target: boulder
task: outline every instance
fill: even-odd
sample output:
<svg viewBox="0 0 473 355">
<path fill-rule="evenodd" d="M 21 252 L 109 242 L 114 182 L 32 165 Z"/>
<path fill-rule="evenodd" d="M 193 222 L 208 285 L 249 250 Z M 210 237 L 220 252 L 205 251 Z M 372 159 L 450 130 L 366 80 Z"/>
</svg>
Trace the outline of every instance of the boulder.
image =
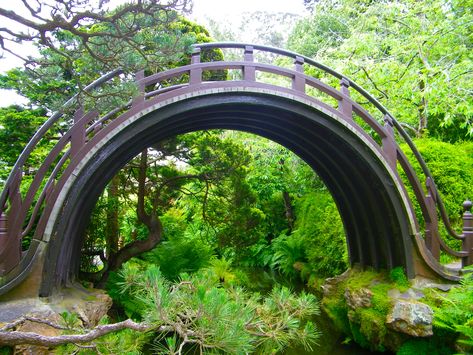
<svg viewBox="0 0 473 355">
<path fill-rule="evenodd" d="M 31 332 L 42 335 L 47 336 L 57 336 L 61 334 L 60 330 L 49 325 L 42 323 L 27 321 L 20 326 L 15 330 L 25 332 Z M 19 345 L 14 347 L 14 354 L 30 354 L 41 355 L 52 354 L 53 352 L 46 347 L 41 346 L 37 345 Z M 44 310 L 39 312 L 33 312 L 29 314 L 31 316 L 53 324 L 61 324 L 61 317 L 57 314 L 51 310 L 47 311 Z"/>
<path fill-rule="evenodd" d="M 86 289 L 78 285 L 62 290 L 52 297 L 48 298 L 36 298 L 15 300 L 11 300 L 4 302 L 0 302 L 0 324 L 7 324 L 12 323 L 26 316 L 41 319 L 43 322 L 29 321 L 25 321 L 16 327 L 16 331 L 31 332 L 41 335 L 50 336 L 56 336 L 62 334 L 62 331 L 52 326 L 44 323 L 49 323 L 53 325 L 64 325 L 64 320 L 61 315 L 65 312 L 77 315 L 79 322 L 76 327 L 92 328 L 97 325 L 102 317 L 106 315 L 112 304 L 112 299 L 102 290 Z M 49 348 L 32 345 L 14 346 L 14 354 L 49 354 L 54 353 Z"/>
<path fill-rule="evenodd" d="M 413 289 L 414 288 L 409 288 L 408 290 L 402 293 L 398 290 L 396 289 L 392 289 L 388 291 L 388 297 L 393 300 L 401 299 L 408 300 L 418 300 L 424 297 L 425 295 L 422 291 Z"/>
<path fill-rule="evenodd" d="M 416 337 L 425 337 L 433 335 L 432 327 L 433 315 L 433 311 L 428 305 L 418 302 L 414 302 L 398 299 L 391 310 L 386 319 L 386 324 L 390 329 Z"/>
<path fill-rule="evenodd" d="M 105 293 L 97 293 L 93 299 L 89 300 L 83 300 L 82 302 L 78 303 L 73 306 L 73 312 L 77 313 L 83 324 L 86 328 L 90 328 L 96 326 L 99 322 L 101 318 L 105 316 L 112 305 L 112 298 Z"/>
<path fill-rule="evenodd" d="M 330 298 L 336 294 L 339 284 L 343 282 L 349 278 L 352 272 L 351 269 L 349 269 L 340 275 L 331 278 L 327 278 L 324 283 L 321 287 L 323 291 L 323 297 Z"/>
<path fill-rule="evenodd" d="M 456 284 L 446 283 L 439 283 L 434 281 L 430 279 L 419 276 L 418 276 L 413 280 L 412 281 L 413 287 L 416 289 L 420 289 L 420 290 L 428 288 L 433 288 L 446 292 L 450 290 L 453 287 L 457 286 Z"/>
<path fill-rule="evenodd" d="M 359 308 L 366 308 L 371 307 L 373 294 L 372 291 L 367 288 L 363 288 L 351 290 L 348 287 L 345 291 L 344 296 L 347 304 L 350 309 L 355 310 Z"/>
<path fill-rule="evenodd" d="M 71 313 L 77 314 L 82 323 L 85 328 L 91 328 L 97 325 L 102 317 L 105 316 L 112 305 L 112 299 L 104 290 L 96 289 L 88 289 L 84 288 L 79 285 L 74 285 L 73 287 L 65 288 L 60 291 L 51 299 L 53 309 L 59 314 L 65 311 Z"/>
</svg>

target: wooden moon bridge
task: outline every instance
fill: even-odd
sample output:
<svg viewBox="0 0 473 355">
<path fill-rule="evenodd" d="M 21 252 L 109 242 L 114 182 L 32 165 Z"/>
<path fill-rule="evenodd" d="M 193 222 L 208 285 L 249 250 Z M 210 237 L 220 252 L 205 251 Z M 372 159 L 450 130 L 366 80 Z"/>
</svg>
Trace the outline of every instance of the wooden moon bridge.
<svg viewBox="0 0 473 355">
<path fill-rule="evenodd" d="M 379 102 L 351 80 L 319 63 L 289 51 L 264 46 L 232 43 L 208 43 L 194 45 L 190 64 L 148 76 L 142 70 L 134 77 L 139 93 L 129 102 L 106 113 L 94 108 L 86 111 L 75 96 L 44 123 L 24 149 L 5 184 L 0 200 L 0 295 L 22 287 L 41 296 L 48 296 L 56 289 L 73 281 L 78 273 L 84 232 L 97 199 L 111 178 L 131 159 L 145 148 L 164 139 L 187 132 L 217 128 L 247 131 L 268 138 L 288 148 L 305 160 L 323 180 L 333 196 L 343 221 L 351 264 L 386 269 L 402 266 L 410 278 L 421 275 L 452 280 L 462 279 L 462 268 L 473 263 L 473 223 L 470 201 L 464 202 L 463 231 L 457 234 L 451 226 L 442 201 L 430 172 L 414 144 L 398 122 Z M 24 167 L 29 157 L 41 142 L 51 136 L 51 130 L 59 124 L 65 132 L 40 165 Z M 92 92 L 125 78 L 121 70 L 115 70 L 92 83 L 84 91 Z M 452 250 L 440 234 L 439 221 L 443 221 L 449 236 L 461 240 L 461 250 Z M 462 263 L 459 267 L 449 268 L 439 262 L 441 252 L 450 253 Z M 219 49 L 229 51 L 233 60 L 206 61 L 208 53 Z M 417 161 L 411 163 L 398 143 L 404 141 Z M 206 80 L 210 73 L 223 73 L 218 81 Z M 30 240 L 28 250 L 22 250 L 22 242 L 26 237 Z M 423 175 L 417 176 L 412 164 L 420 165 Z M 268 63 L 258 58 L 278 58 Z"/>
</svg>

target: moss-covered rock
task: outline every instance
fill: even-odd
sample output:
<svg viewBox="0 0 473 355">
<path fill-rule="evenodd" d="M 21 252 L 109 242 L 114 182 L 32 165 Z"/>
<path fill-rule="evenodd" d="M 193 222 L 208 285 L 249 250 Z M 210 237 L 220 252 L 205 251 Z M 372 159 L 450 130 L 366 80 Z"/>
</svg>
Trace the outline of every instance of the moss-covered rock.
<svg viewBox="0 0 473 355">
<path fill-rule="evenodd" d="M 397 300 L 392 309 L 387 315 L 386 324 L 390 329 L 416 337 L 425 337 L 433 335 L 432 325 L 433 317 L 433 310 L 427 305 L 420 302 L 414 302 L 402 300 Z"/>
<path fill-rule="evenodd" d="M 380 351 L 405 351 L 417 346 L 422 349 L 428 346 L 421 339 L 439 344 L 436 348 L 442 349 L 442 354 L 446 351 L 453 351 L 455 334 L 446 335 L 444 331 L 433 327 L 433 310 L 435 306 L 431 303 L 440 302 L 443 296 L 428 288 L 414 288 L 401 269 L 397 268 L 390 272 L 379 272 L 371 269 L 363 270 L 356 266 L 339 276 L 326 280 L 323 289 L 322 307 L 338 329 L 364 348 Z M 432 294 L 438 295 L 436 299 Z"/>
</svg>

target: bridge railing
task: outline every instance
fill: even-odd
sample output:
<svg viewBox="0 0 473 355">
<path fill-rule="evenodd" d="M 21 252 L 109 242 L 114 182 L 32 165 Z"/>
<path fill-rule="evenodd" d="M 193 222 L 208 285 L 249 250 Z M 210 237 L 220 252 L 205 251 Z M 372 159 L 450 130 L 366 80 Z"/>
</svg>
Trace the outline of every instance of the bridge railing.
<svg viewBox="0 0 473 355">
<path fill-rule="evenodd" d="M 80 126 L 78 122 L 85 123 L 85 119 L 91 120 L 96 114 L 91 112 L 84 114 L 83 110 L 77 108 L 79 94 L 76 94 L 65 103 L 58 111 L 51 115 L 35 133 L 21 153 L 4 184 L 4 188 L 0 196 L 0 276 L 5 275 L 16 267 L 19 274 L 30 262 L 41 240 L 30 239 L 30 247 L 26 253 L 22 253 L 21 246 L 22 239 L 28 235 L 32 235 L 38 223 L 39 217 L 57 180 L 61 176 L 61 171 L 71 157 L 79 148 Z M 40 166 L 34 172 L 34 176 L 29 186 L 25 187 L 24 177 L 27 172 L 25 167 L 26 163 L 40 143 L 51 131 L 55 131 L 57 125 L 70 126 L 70 117 L 66 112 L 71 109 L 75 112 L 72 126 L 66 133 L 59 137 L 57 142 Z M 116 69 L 102 76 L 84 88 L 83 92 L 87 93 L 103 85 L 124 72 L 120 69 Z M 21 190 L 27 190 L 22 195 Z"/>
<path fill-rule="evenodd" d="M 200 63 L 199 56 L 201 51 L 207 49 L 240 49 L 244 51 L 244 63 L 236 64 L 231 68 L 242 68 L 244 81 L 255 81 L 255 70 L 264 71 L 286 76 L 292 78 L 292 89 L 306 93 L 306 85 L 317 89 L 327 94 L 338 102 L 338 109 L 343 113 L 345 117 L 351 119 L 353 114 L 357 115 L 375 131 L 381 140 L 381 147 L 388 161 L 395 172 L 398 162 L 406 175 L 421 210 L 425 225 L 425 242 L 427 248 L 435 259 L 440 260 L 440 249 L 456 257 L 462 258 L 462 266 L 473 264 L 473 248 L 471 220 L 471 203 L 467 201 L 464 204 L 464 226 L 463 233 L 457 233 L 452 226 L 442 199 L 430 170 L 410 137 L 400 124 L 382 104 L 361 87 L 347 77 L 312 59 L 286 50 L 259 45 L 227 43 L 207 43 L 195 45 L 194 57 L 193 63 Z M 275 69 L 270 70 L 263 64 L 254 64 L 254 54 L 256 50 L 290 58 L 294 61 L 294 70 Z M 304 75 L 304 64 L 311 66 L 339 80 L 340 84 L 339 90 L 316 79 Z M 406 143 L 422 170 L 426 186 L 425 191 L 410 161 L 395 140 L 394 131 Z M 384 127 L 359 104 L 350 98 L 353 91 L 373 106 L 384 117 Z M 451 249 L 440 235 L 438 219 L 438 212 L 449 235 L 454 238 L 462 241 L 462 252 Z M 230 69 L 222 65 L 221 69 Z M 210 69 L 202 66 L 201 69 Z M 194 79 L 195 83 L 199 79 Z"/>
<path fill-rule="evenodd" d="M 226 84 L 205 81 L 202 73 L 226 70 L 236 70 L 241 72 L 240 80 L 243 84 L 257 82 L 259 72 L 286 78 L 290 81 L 290 88 L 279 89 L 306 95 L 311 89 L 326 96 L 330 99 L 320 103 L 323 108 L 336 114 L 340 114 L 366 137 L 373 137 L 384 157 L 396 174 L 398 163 L 406 175 L 420 207 L 425 225 L 425 244 L 434 258 L 439 259 L 440 249 L 462 259 L 463 266 L 473 264 L 473 223 L 470 212 L 471 204 L 465 203 L 464 230 L 462 234 L 457 234 L 452 227 L 440 195 L 428 168 L 409 136 L 385 107 L 352 80 L 316 61 L 289 51 L 265 46 L 234 43 L 208 43 L 194 45 L 190 64 L 163 72 L 147 76 L 141 71 L 137 73 L 135 79 L 139 94 L 128 102 L 104 114 L 94 109 L 86 113 L 74 97 L 65 104 L 63 109 L 51 116 L 32 138 L 20 156 L 5 184 L 0 201 L 0 276 L 15 268 L 19 270 L 27 265 L 33 256 L 40 241 L 46 218 L 38 218 L 48 201 L 62 172 L 81 148 L 117 116 L 128 109 L 136 109 L 147 100 L 152 100 L 175 90 L 186 90 L 198 86 L 221 86 Z M 64 119 L 64 110 L 76 106 L 72 126 L 59 140 L 36 172 L 32 182 L 23 198 L 20 192 L 26 161 L 38 143 L 55 124 Z M 240 51 L 243 60 L 202 62 L 202 51 L 229 49 Z M 425 176 L 426 186 L 425 190 L 407 157 L 396 142 L 395 132 L 406 142 Z M 463 251 L 452 251 L 440 236 L 437 209 L 450 235 L 463 241 Z M 255 61 L 255 51 L 277 55 L 292 61 L 292 68 Z M 93 90 L 123 73 L 119 69 L 105 75 L 86 87 L 85 91 Z M 340 83 L 338 89 L 318 78 L 306 74 L 307 67 L 316 69 Z M 32 240 L 30 248 L 25 256 L 21 256 L 21 238 L 36 231 L 36 239 Z M 383 125 L 361 104 L 354 100 L 357 95 L 372 106 L 383 119 Z M 362 129 L 360 125 L 355 123 L 355 118 L 362 119 L 362 125 L 369 127 L 368 131 Z"/>
</svg>

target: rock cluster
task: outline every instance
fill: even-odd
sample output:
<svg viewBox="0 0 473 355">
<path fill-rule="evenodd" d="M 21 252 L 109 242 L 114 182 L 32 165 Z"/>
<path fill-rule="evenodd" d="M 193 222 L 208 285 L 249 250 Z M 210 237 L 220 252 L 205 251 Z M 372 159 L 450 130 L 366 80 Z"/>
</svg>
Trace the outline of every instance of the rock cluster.
<svg viewBox="0 0 473 355">
<path fill-rule="evenodd" d="M 353 339 L 364 346 L 368 345 L 374 350 L 388 349 L 396 352 L 402 344 L 411 338 L 424 338 L 433 336 L 433 309 L 423 301 L 427 289 L 432 288 L 445 292 L 450 289 L 453 285 L 442 284 L 426 279 L 412 280 L 409 285 L 398 289 L 384 276 L 373 272 L 368 276 L 360 269 L 354 268 L 339 276 L 327 279 L 323 287 L 323 295 L 322 304 L 327 314 Z"/>
<path fill-rule="evenodd" d="M 64 325 L 63 313 L 76 314 L 79 322 L 77 326 L 85 328 L 91 328 L 97 325 L 102 317 L 106 315 L 112 304 L 112 300 L 103 290 L 90 289 L 86 289 L 76 286 L 76 287 L 65 289 L 50 299 L 33 298 L 16 300 L 5 302 L 0 302 L 0 324 L 12 323 L 26 316 L 39 319 L 45 322 L 41 323 L 27 320 L 17 327 L 16 330 L 26 332 L 33 332 L 41 335 L 56 336 L 61 334 L 61 330 L 47 324 Z M 27 345 L 29 346 L 16 346 L 14 350 L 14 354 L 51 354 L 50 350 L 44 347 Z"/>
</svg>

